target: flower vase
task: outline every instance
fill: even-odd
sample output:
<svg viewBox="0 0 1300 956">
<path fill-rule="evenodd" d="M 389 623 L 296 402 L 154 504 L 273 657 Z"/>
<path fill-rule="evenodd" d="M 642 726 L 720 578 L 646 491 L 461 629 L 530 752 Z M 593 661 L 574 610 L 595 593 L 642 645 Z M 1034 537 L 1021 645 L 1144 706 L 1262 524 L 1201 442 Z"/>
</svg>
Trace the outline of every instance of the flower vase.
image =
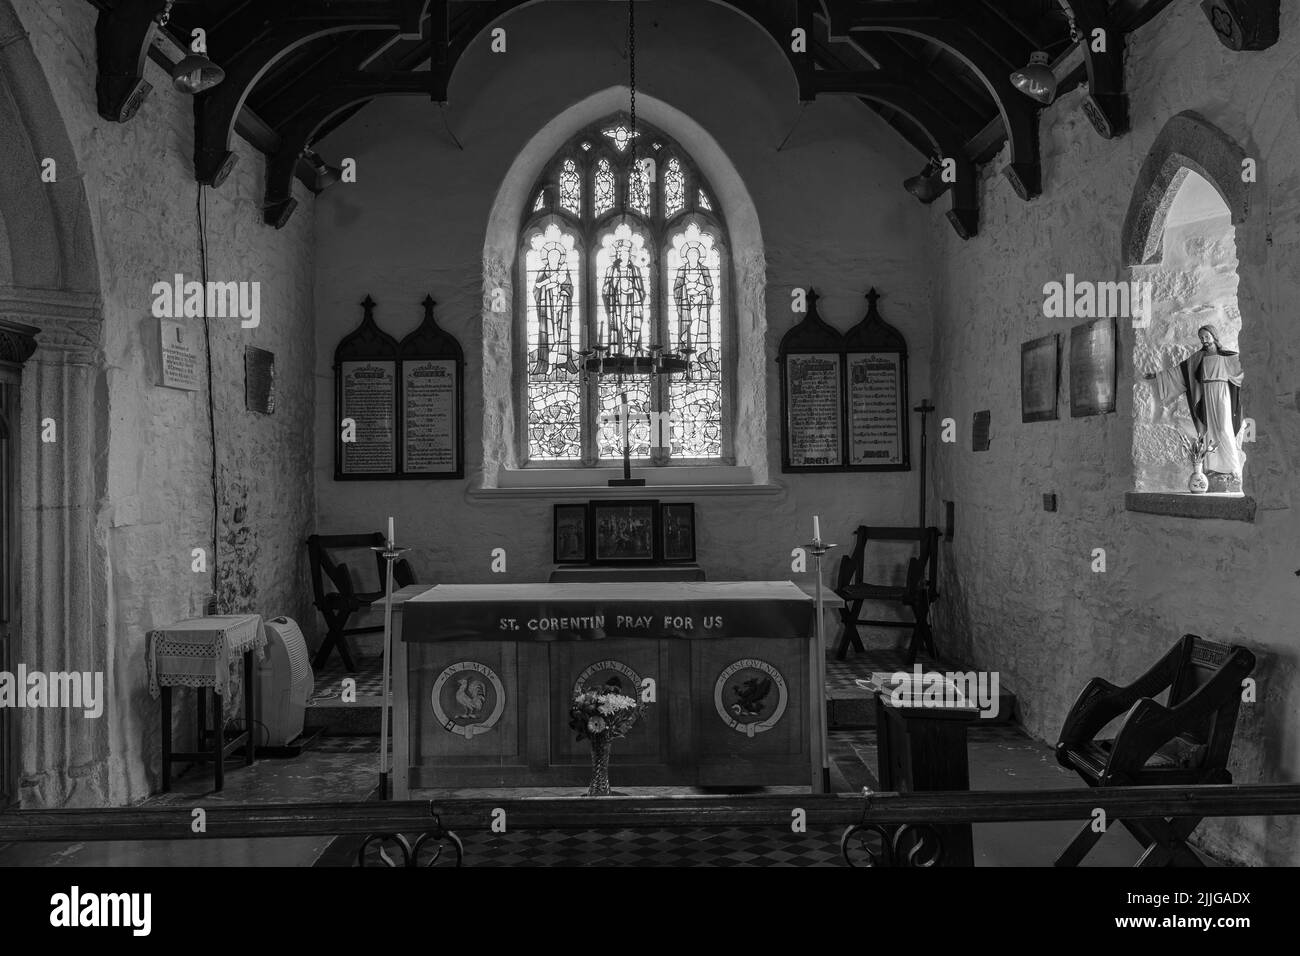
<svg viewBox="0 0 1300 956">
<path fill-rule="evenodd" d="M 1203 494 L 1207 492 L 1209 485 L 1209 481 L 1203 470 L 1203 462 L 1199 461 L 1194 463 L 1194 471 L 1190 477 L 1188 483 L 1189 491 L 1194 494 Z"/>
<path fill-rule="evenodd" d="M 606 732 L 591 735 L 592 763 L 592 777 L 587 796 L 591 797 L 610 796 L 609 766 L 611 746 L 610 734 Z"/>
</svg>

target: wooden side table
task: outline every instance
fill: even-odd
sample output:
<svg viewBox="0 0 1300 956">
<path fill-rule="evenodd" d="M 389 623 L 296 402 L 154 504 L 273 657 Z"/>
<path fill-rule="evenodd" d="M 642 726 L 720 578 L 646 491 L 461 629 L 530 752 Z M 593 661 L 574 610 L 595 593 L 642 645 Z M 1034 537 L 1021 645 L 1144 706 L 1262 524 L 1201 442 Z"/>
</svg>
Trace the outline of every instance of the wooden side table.
<svg viewBox="0 0 1300 956">
<path fill-rule="evenodd" d="M 978 719 L 978 710 L 971 708 L 896 706 L 889 702 L 887 692 L 877 692 L 876 697 L 876 724 L 878 743 L 878 772 L 882 791 L 906 792 L 952 790 L 969 790 L 969 772 L 967 746 L 967 729 L 970 721 Z M 973 866 L 972 830 L 969 824 L 935 825 L 943 840 L 943 852 L 938 862 L 940 866 Z"/>
<path fill-rule="evenodd" d="M 266 640 L 260 615 L 218 615 L 188 619 L 150 632 L 147 656 L 150 691 L 155 698 L 161 696 L 162 742 L 162 792 L 170 791 L 172 763 L 213 762 L 215 792 L 224 789 L 224 761 L 242 745 L 245 749 L 245 765 L 252 765 L 255 759 L 253 655 L 261 659 Z M 172 751 L 172 689 L 175 685 L 196 689 L 197 749 L 194 753 Z M 228 742 L 224 740 L 223 701 L 231 689 L 229 663 L 236 654 L 243 659 L 245 730 Z M 215 709 L 211 740 L 207 741 L 208 690 L 212 689 Z"/>
</svg>

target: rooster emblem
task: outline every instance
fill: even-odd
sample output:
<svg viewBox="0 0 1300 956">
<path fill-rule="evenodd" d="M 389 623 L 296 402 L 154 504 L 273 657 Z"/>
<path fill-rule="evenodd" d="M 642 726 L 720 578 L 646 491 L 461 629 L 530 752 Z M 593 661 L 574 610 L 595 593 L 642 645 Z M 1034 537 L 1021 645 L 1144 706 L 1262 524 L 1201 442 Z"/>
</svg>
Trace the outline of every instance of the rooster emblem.
<svg viewBox="0 0 1300 956">
<path fill-rule="evenodd" d="M 732 686 L 732 691 L 738 701 L 731 706 L 732 713 L 738 716 L 756 716 L 762 713 L 765 708 L 764 701 L 771 691 L 773 684 L 771 677 L 765 676 L 761 678 L 752 677 L 739 684 Z"/>
<path fill-rule="evenodd" d="M 486 699 L 486 687 L 482 680 L 476 679 L 471 682 L 465 677 L 459 677 L 455 698 L 463 711 L 456 718 L 477 718 L 481 712 Z"/>
</svg>

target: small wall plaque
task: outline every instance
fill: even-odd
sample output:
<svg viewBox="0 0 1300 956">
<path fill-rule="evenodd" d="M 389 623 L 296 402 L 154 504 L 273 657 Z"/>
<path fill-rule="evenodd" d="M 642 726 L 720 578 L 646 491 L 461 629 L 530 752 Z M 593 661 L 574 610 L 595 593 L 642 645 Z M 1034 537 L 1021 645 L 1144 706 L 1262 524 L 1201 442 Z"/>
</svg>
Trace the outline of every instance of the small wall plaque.
<svg viewBox="0 0 1300 956">
<path fill-rule="evenodd" d="M 273 352 L 250 346 L 245 349 L 245 364 L 246 406 L 249 410 L 269 415 L 275 412 L 275 357 Z"/>
<path fill-rule="evenodd" d="M 197 326 L 192 327 L 183 320 L 163 318 L 160 322 L 160 350 L 161 386 L 192 391 L 200 389 L 200 367 L 199 344 L 202 334 Z"/>
<path fill-rule="evenodd" d="M 972 450 L 976 452 L 984 452 L 989 450 L 990 444 L 991 411 L 985 410 L 976 412 L 973 417 L 972 436 Z"/>
</svg>

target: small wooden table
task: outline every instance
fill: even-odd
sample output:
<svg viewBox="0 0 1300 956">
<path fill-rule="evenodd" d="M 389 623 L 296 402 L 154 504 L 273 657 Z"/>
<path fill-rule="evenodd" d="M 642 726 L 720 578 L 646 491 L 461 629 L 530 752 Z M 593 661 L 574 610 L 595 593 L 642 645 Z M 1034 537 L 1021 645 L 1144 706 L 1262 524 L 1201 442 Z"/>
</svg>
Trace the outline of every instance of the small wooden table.
<svg viewBox="0 0 1300 956">
<path fill-rule="evenodd" d="M 241 745 L 245 748 L 244 765 L 252 765 L 255 759 L 253 652 L 261 659 L 266 640 L 261 615 L 217 615 L 188 619 L 150 632 L 147 659 L 150 694 L 156 698 L 161 695 L 162 739 L 161 791 L 170 791 L 171 764 L 178 762 L 190 763 L 211 761 L 214 765 L 214 790 L 221 791 L 224 785 L 224 760 Z M 173 685 L 197 689 L 197 744 L 199 752 L 172 752 L 172 707 L 171 692 Z M 237 653 L 243 658 L 245 730 L 228 742 L 224 741 L 223 702 L 231 688 L 229 663 Z M 207 734 L 207 691 L 210 687 L 214 691 L 215 712 L 209 752 L 202 752 Z"/>
<path fill-rule="evenodd" d="M 966 732 L 969 722 L 979 718 L 976 708 L 951 707 L 897 706 L 889 702 L 889 692 L 876 692 L 876 724 L 878 744 L 878 769 L 881 790 L 904 792 L 955 790 L 970 790 Z M 944 843 L 938 866 L 973 866 L 972 830 L 969 824 L 934 825 Z"/>
</svg>

